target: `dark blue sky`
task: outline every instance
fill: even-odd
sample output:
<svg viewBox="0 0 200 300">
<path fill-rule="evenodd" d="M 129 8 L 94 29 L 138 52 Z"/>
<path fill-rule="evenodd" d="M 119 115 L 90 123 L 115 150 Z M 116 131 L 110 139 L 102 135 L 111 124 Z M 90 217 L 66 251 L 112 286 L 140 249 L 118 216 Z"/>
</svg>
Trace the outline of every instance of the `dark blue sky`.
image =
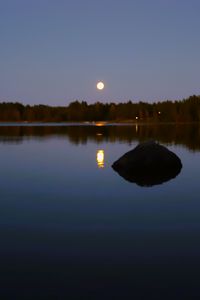
<svg viewBox="0 0 200 300">
<path fill-rule="evenodd" d="M 54 105 L 64 105 L 76 99 L 92 102 L 99 101 L 125 101 L 130 100 L 155 101 L 169 99 L 181 99 L 193 94 L 200 94 L 200 16 L 200 0 L 75 0 L 0 0 L 0 101 L 17 101 L 34 104 L 40 103 Z M 101 92 L 96 90 L 96 84 L 97 80 L 104 80 L 106 88 Z"/>
</svg>

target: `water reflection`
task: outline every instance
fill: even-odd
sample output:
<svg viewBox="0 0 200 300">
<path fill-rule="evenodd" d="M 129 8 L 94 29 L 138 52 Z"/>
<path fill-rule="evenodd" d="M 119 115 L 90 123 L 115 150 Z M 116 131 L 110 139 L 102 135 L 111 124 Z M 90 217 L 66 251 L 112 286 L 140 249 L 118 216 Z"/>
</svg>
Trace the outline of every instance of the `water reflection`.
<svg viewBox="0 0 200 300">
<path fill-rule="evenodd" d="M 138 123 L 137 125 L 136 123 L 135 128 L 136 134 L 138 131 Z"/>
<path fill-rule="evenodd" d="M 101 123 L 100 126 L 92 125 L 75 125 L 55 126 L 55 124 L 51 126 L 24 126 L 0 126 L 0 143 L 18 143 L 26 139 L 37 139 L 42 137 L 42 139 L 56 136 L 66 137 L 72 144 L 85 144 L 88 142 L 93 141 L 99 143 L 103 141 L 113 142 L 121 142 L 129 144 L 132 142 L 137 141 L 141 142 L 147 140 L 152 139 L 164 144 L 171 144 L 182 145 L 194 151 L 200 151 L 200 124 L 170 124 L 166 125 L 162 124 L 154 124 L 144 125 L 138 123 L 131 126 L 123 125 L 106 125 Z"/>
<path fill-rule="evenodd" d="M 96 154 L 96 158 L 97 164 L 99 168 L 104 168 L 104 150 L 98 150 Z"/>
<path fill-rule="evenodd" d="M 122 169 L 113 167 L 114 170 L 122 177 L 126 180 L 130 182 L 135 183 L 140 186 L 143 187 L 153 187 L 151 186 L 162 184 L 172 179 L 176 179 L 174 178 L 177 177 L 181 170 L 181 167 L 174 168 L 170 169 L 165 169 L 161 170 L 158 172 L 155 170 L 147 171 L 147 172 L 142 169 L 136 173 L 134 169 Z"/>
</svg>

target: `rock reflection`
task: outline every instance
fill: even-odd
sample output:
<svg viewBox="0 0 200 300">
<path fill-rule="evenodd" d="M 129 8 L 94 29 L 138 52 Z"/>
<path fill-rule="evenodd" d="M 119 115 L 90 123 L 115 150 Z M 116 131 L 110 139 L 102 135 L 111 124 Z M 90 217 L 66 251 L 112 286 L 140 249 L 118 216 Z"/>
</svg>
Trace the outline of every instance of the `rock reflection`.
<svg viewBox="0 0 200 300">
<path fill-rule="evenodd" d="M 120 158 L 115 162 L 113 163 L 112 168 L 121 176 L 126 180 L 135 183 L 140 186 L 144 186 L 148 187 L 156 185 L 161 184 L 174 178 L 180 173 L 182 166 L 181 160 L 179 158 L 176 154 L 168 150 L 167 148 L 152 141 L 140 144 L 134 149 L 126 153 Z"/>
</svg>

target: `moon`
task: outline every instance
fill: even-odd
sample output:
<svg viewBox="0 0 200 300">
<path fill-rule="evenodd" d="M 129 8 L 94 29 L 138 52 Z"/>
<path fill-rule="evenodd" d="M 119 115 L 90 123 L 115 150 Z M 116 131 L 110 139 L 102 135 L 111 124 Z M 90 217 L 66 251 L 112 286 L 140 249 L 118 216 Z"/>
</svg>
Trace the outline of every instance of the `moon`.
<svg viewBox="0 0 200 300">
<path fill-rule="evenodd" d="M 103 90 L 104 88 L 104 83 L 101 81 L 99 81 L 96 86 L 98 90 Z"/>
</svg>

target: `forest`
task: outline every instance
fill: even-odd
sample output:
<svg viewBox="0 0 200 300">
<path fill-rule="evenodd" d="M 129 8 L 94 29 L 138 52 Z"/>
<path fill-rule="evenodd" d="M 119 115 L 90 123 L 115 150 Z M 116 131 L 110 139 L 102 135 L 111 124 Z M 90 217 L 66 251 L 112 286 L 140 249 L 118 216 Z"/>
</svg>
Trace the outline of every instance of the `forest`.
<svg viewBox="0 0 200 300">
<path fill-rule="evenodd" d="M 192 122 L 200 122 L 200 96 L 194 95 L 186 99 L 173 101 L 169 100 L 156 102 L 157 103 L 137 102 L 130 101 L 122 103 L 105 103 L 97 102 L 89 105 L 86 101 L 79 101 L 77 100 L 72 102 L 67 106 L 62 106 L 34 105 L 26 105 L 16 102 L 4 102 L 0 103 L 0 122 L 94 122 L 98 121 L 121 122 L 153 123 L 162 122 L 173 122 L 177 123 Z"/>
</svg>

